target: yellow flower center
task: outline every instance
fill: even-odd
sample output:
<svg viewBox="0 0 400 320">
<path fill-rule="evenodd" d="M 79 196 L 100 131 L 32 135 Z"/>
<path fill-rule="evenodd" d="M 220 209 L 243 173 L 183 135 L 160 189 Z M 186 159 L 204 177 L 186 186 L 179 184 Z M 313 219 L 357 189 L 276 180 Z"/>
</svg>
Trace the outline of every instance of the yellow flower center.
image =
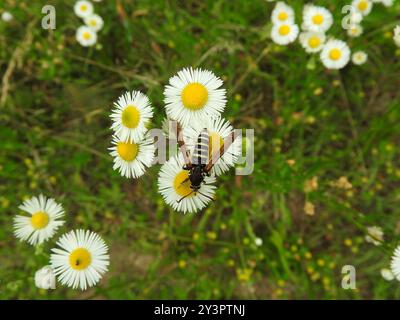
<svg viewBox="0 0 400 320">
<path fill-rule="evenodd" d="M 49 217 L 47 213 L 40 211 L 35 213 L 34 213 L 31 218 L 31 224 L 34 229 L 42 229 L 46 227 L 48 225 L 49 221 Z"/>
<path fill-rule="evenodd" d="M 186 170 L 181 170 L 175 177 L 173 184 L 174 189 L 177 194 L 182 197 L 189 195 L 193 190 L 190 187 L 191 184 L 189 178 L 189 172 Z"/>
<path fill-rule="evenodd" d="M 205 86 L 199 83 L 193 83 L 189 84 L 183 89 L 182 94 L 182 102 L 185 107 L 192 110 L 196 110 L 200 109 L 204 107 L 208 100 L 208 92 Z"/>
<path fill-rule="evenodd" d="M 81 9 L 82 11 L 86 11 L 87 9 L 87 5 L 81 5 Z"/>
<path fill-rule="evenodd" d="M 96 20 L 90 20 L 89 24 L 92 26 L 96 26 L 97 24 Z"/>
<path fill-rule="evenodd" d="M 368 2 L 366 1 L 360 1 L 358 4 L 358 9 L 361 11 L 365 11 L 368 7 Z"/>
<path fill-rule="evenodd" d="M 136 128 L 138 126 L 140 119 L 140 111 L 134 106 L 129 106 L 127 107 L 126 107 L 122 114 L 122 122 L 124 126 L 130 129 Z"/>
<path fill-rule="evenodd" d="M 89 32 L 85 32 L 83 33 L 83 37 L 85 40 L 89 40 L 91 38 L 91 34 Z"/>
<path fill-rule="evenodd" d="M 131 162 L 136 159 L 138 152 L 139 147 L 138 146 L 137 144 L 133 143 L 118 142 L 117 147 L 117 151 L 120 157 L 124 160 L 128 162 Z"/>
<path fill-rule="evenodd" d="M 77 270 L 83 270 L 87 268 L 90 265 L 91 261 L 91 255 L 90 253 L 87 249 L 83 248 L 78 248 L 74 250 L 70 254 L 69 258 L 69 262 L 72 269 Z"/>
<path fill-rule="evenodd" d="M 341 58 L 342 54 L 340 50 L 335 48 L 336 49 L 332 49 L 329 54 L 330 59 L 335 60 L 339 60 Z"/>
<path fill-rule="evenodd" d="M 319 25 L 323 23 L 324 19 L 323 15 L 319 14 L 318 14 L 314 16 L 313 17 L 313 23 Z"/>
<path fill-rule="evenodd" d="M 320 46 L 321 42 L 320 38 L 316 36 L 312 36 L 311 38 L 310 36 L 308 43 L 310 47 L 314 49 Z"/>
<path fill-rule="evenodd" d="M 280 26 L 280 27 L 278 31 L 281 36 L 285 36 L 285 35 L 289 34 L 290 31 L 290 27 L 287 25 L 284 25 Z"/>
<path fill-rule="evenodd" d="M 288 18 L 288 14 L 285 12 L 280 12 L 278 16 L 278 18 L 280 21 L 284 21 Z"/>
<path fill-rule="evenodd" d="M 224 144 L 224 140 L 219 133 L 215 132 L 213 132 L 209 134 L 209 157 L 211 158 L 215 150 L 220 150 L 220 149 Z"/>
</svg>

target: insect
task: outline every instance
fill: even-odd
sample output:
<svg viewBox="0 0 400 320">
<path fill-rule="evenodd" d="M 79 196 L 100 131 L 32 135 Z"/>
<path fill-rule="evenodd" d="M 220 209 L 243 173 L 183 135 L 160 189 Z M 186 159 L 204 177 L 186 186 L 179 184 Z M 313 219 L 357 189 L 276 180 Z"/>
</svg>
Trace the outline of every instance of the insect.
<svg viewBox="0 0 400 320">
<path fill-rule="evenodd" d="M 177 128 L 177 135 L 178 145 L 184 157 L 185 164 L 183 169 L 189 171 L 188 178 L 181 183 L 183 184 L 190 180 L 190 188 L 192 191 L 188 194 L 182 197 L 178 202 L 194 193 L 194 194 L 199 193 L 213 201 L 213 199 L 208 196 L 203 194 L 200 191 L 201 186 L 204 182 L 205 176 L 210 176 L 210 172 L 214 165 L 223 155 L 237 137 L 235 131 L 225 138 L 223 143 L 219 149 L 214 151 L 210 156 L 209 149 L 209 136 L 207 128 L 203 128 L 198 137 L 191 157 L 187 149 L 183 136 L 182 129 L 178 123 Z"/>
</svg>

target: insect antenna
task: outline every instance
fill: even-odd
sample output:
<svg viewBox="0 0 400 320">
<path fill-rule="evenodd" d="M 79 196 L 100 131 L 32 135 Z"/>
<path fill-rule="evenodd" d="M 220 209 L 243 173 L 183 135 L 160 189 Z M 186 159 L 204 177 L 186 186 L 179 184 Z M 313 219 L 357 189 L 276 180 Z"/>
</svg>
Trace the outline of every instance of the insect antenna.
<svg viewBox="0 0 400 320">
<path fill-rule="evenodd" d="M 177 203 L 179 203 L 184 199 L 189 196 L 193 193 L 193 191 L 188 194 L 182 197 L 181 199 L 177 200 Z"/>
<path fill-rule="evenodd" d="M 197 191 L 198 193 L 202 195 L 208 199 L 212 201 L 213 201 L 215 200 L 211 197 L 202 193 L 199 191 Z"/>
</svg>

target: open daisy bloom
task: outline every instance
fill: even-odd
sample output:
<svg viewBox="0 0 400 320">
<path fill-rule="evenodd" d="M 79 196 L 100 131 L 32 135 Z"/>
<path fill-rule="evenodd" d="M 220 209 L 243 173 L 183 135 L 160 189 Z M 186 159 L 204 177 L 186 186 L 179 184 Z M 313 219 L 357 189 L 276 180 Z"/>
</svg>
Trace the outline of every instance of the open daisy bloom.
<svg viewBox="0 0 400 320">
<path fill-rule="evenodd" d="M 109 261 L 108 248 L 103 239 L 95 233 L 87 230 L 74 230 L 62 236 L 57 242 L 58 248 L 54 248 L 50 257 L 51 266 L 62 284 L 75 289 L 79 287 L 81 290 L 85 290 L 89 287 L 96 285 L 108 269 Z"/>
<path fill-rule="evenodd" d="M 321 60 L 325 67 L 329 69 L 341 69 L 345 67 L 348 63 L 350 59 L 351 52 L 348 46 L 345 42 L 340 40 L 332 39 L 327 42 L 322 51 L 320 55 Z"/>
<path fill-rule="evenodd" d="M 363 32 L 363 27 L 359 24 L 353 24 L 347 31 L 348 36 L 353 37 L 359 37 Z"/>
<path fill-rule="evenodd" d="M 25 201 L 19 208 L 24 211 L 30 214 L 30 216 L 17 215 L 14 219 L 14 233 L 17 238 L 23 241 L 27 241 L 29 244 L 34 245 L 40 244 L 49 239 L 54 235 L 58 228 L 64 224 L 64 221 L 58 220 L 64 216 L 64 209 L 52 199 L 49 199 L 40 194 L 39 197 L 33 197 L 30 199 Z"/>
<path fill-rule="evenodd" d="M 368 54 L 363 51 L 356 51 L 352 56 L 352 60 L 353 64 L 357 65 L 361 65 L 367 62 L 368 58 Z"/>
<path fill-rule="evenodd" d="M 184 128 L 184 133 L 186 144 L 192 155 L 200 133 L 203 129 L 207 129 L 209 137 L 208 148 L 208 158 L 210 159 L 215 151 L 220 150 L 220 148 L 224 146 L 224 139 L 231 135 L 234 129 L 233 128 L 228 121 L 221 118 L 214 119 L 209 119 L 205 121 L 197 123 L 190 127 Z M 217 161 L 210 172 L 218 176 L 227 171 L 236 163 L 241 154 L 242 140 L 239 135 L 232 144 Z"/>
<path fill-rule="evenodd" d="M 137 178 L 143 175 L 147 168 L 151 166 L 154 159 L 155 152 L 155 148 L 152 140 L 146 137 L 138 143 L 121 140 L 115 135 L 112 142 L 113 146 L 110 148 L 111 154 L 114 159 L 114 164 L 113 169 L 119 171 L 121 175 L 130 178 Z"/>
<path fill-rule="evenodd" d="M 216 186 L 212 185 L 216 180 L 213 176 L 208 177 L 206 176 L 203 183 L 198 191 L 194 192 L 191 188 L 191 184 L 189 178 L 189 171 L 183 169 L 185 164 L 183 155 L 180 152 L 180 154 L 169 159 L 161 168 L 158 179 L 158 184 L 159 190 L 166 203 L 173 207 L 174 210 L 186 213 L 191 213 L 196 212 L 204 208 L 212 199 L 214 195 Z"/>
<path fill-rule="evenodd" d="M 77 29 L 76 34 L 76 39 L 80 45 L 84 46 L 85 47 L 89 47 L 95 45 L 97 41 L 97 36 L 96 32 L 92 29 L 86 26 L 82 26 Z"/>
<path fill-rule="evenodd" d="M 315 53 L 321 51 L 323 47 L 326 40 L 326 37 L 324 33 L 310 32 L 304 32 L 300 34 L 299 39 L 302 46 L 308 54 L 309 53 Z"/>
<path fill-rule="evenodd" d="M 271 32 L 271 37 L 274 42 L 279 45 L 287 45 L 295 41 L 299 33 L 299 29 L 297 25 L 295 24 L 285 23 L 281 23 L 279 24 L 275 24 L 272 29 Z"/>
<path fill-rule="evenodd" d="M 288 23 L 293 24 L 294 22 L 294 16 L 295 18 L 294 10 L 284 2 L 278 2 L 272 12 L 271 19 L 274 24 L 283 23 Z"/>
<path fill-rule="evenodd" d="M 329 10 L 323 7 L 311 5 L 307 5 L 304 9 L 303 14 L 303 26 L 304 30 L 316 32 L 325 32 L 331 27 L 333 23 L 333 19 L 332 15 Z"/>
<path fill-rule="evenodd" d="M 167 115 L 173 120 L 180 122 L 184 127 L 196 121 L 201 121 L 208 117 L 217 117 L 224 110 L 226 103 L 226 93 L 225 89 L 219 89 L 223 84 L 222 80 L 209 71 L 200 69 L 187 68 L 182 70 L 176 75 L 170 78 L 169 82 L 164 91 L 164 99 Z"/>
<path fill-rule="evenodd" d="M 103 28 L 104 22 L 102 18 L 98 15 L 97 14 L 93 14 L 89 16 L 84 18 L 84 21 L 86 25 L 94 31 L 97 32 Z"/>
<path fill-rule="evenodd" d="M 371 11 L 372 10 L 373 2 L 369 0 L 353 0 L 352 5 L 354 8 L 364 16 L 368 15 Z"/>
<path fill-rule="evenodd" d="M 392 272 L 396 278 L 396 279 L 400 281 L 400 246 L 398 246 L 395 250 L 392 257 L 391 262 L 391 270 Z"/>
<path fill-rule="evenodd" d="M 89 16 L 93 14 L 93 6 L 91 2 L 89 1 L 83 0 L 79 0 L 81 1 L 77 1 L 74 6 L 74 11 L 77 16 L 81 18 L 84 18 Z"/>
<path fill-rule="evenodd" d="M 132 93 L 128 92 L 119 97 L 118 101 L 114 104 L 116 108 L 112 112 L 111 117 L 113 121 L 111 128 L 122 141 L 137 142 L 143 139 L 146 132 L 147 132 L 146 123 L 153 117 L 153 110 L 147 96 L 138 91 L 133 91 Z"/>
</svg>

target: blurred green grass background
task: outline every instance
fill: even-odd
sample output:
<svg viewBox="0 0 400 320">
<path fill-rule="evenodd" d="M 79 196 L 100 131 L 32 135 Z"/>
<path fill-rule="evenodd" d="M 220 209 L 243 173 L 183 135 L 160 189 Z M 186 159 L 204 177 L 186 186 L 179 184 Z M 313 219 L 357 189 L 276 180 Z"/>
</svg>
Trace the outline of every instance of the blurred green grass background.
<svg viewBox="0 0 400 320">
<path fill-rule="evenodd" d="M 94 3 L 96 11 L 106 22 L 95 48 L 83 48 L 75 41 L 75 31 L 82 23 L 73 12 L 74 1 L 6 1 L 0 1 L 0 10 L 13 12 L 14 21 L 0 24 L 0 69 L 3 103 L 0 109 L 0 299 L 149 299 L 233 299 L 385 299 L 400 298 L 399 282 L 387 282 L 380 276 L 380 269 L 389 265 L 391 253 L 399 238 L 400 165 L 399 161 L 400 105 L 400 53 L 393 43 L 392 30 L 399 21 L 400 2 L 389 8 L 377 4 L 363 23 L 366 32 L 359 38 L 349 40 L 340 25 L 342 8 L 348 1 L 311 1 L 328 7 L 334 15 L 335 23 L 329 34 L 348 41 L 351 48 L 365 50 L 369 55 L 369 63 L 360 67 L 350 65 L 340 72 L 326 71 L 317 58 L 306 54 L 298 43 L 280 48 L 270 41 L 270 14 L 274 4 L 266 1 L 228 0 L 182 1 L 122 0 Z M 237 128 L 255 128 L 255 168 L 252 176 L 234 177 L 234 169 L 219 180 L 216 200 L 203 212 L 187 215 L 176 213 L 166 206 L 157 190 L 158 165 L 138 180 L 127 180 L 112 170 L 112 159 L 108 154 L 111 138 L 109 114 L 114 100 L 125 90 L 141 90 L 149 96 L 156 111 L 153 126 L 159 128 L 165 115 L 162 92 L 170 77 L 185 66 L 207 68 L 223 78 L 229 102 L 224 114 Z M 35 271 L 47 263 L 49 251 L 61 233 L 78 227 L 98 231 L 110 246 L 111 269 L 96 288 L 83 292 L 61 287 L 48 292 L 35 288 L 33 278 Z M 12 235 L 12 219 L 24 199 L 41 193 L 56 199 L 67 211 L 67 223 L 55 238 L 37 249 L 18 241 Z M 44 4 L 53 4 L 57 11 L 57 30 L 51 31 L 40 28 L 41 9 Z M 372 225 L 383 227 L 386 243 L 378 248 L 364 241 L 365 228 Z M 343 290 L 341 268 L 349 263 L 357 269 L 357 290 Z M 353 187 L 345 190 L 332 186 L 341 177 L 346 177 Z M 305 1 L 286 1 L 295 8 L 298 24 Z M 261 247 L 254 244 L 257 237 L 263 240 Z M 306 213 L 313 204 L 314 216 Z M 318 187 L 309 181 L 318 178 Z"/>
</svg>

